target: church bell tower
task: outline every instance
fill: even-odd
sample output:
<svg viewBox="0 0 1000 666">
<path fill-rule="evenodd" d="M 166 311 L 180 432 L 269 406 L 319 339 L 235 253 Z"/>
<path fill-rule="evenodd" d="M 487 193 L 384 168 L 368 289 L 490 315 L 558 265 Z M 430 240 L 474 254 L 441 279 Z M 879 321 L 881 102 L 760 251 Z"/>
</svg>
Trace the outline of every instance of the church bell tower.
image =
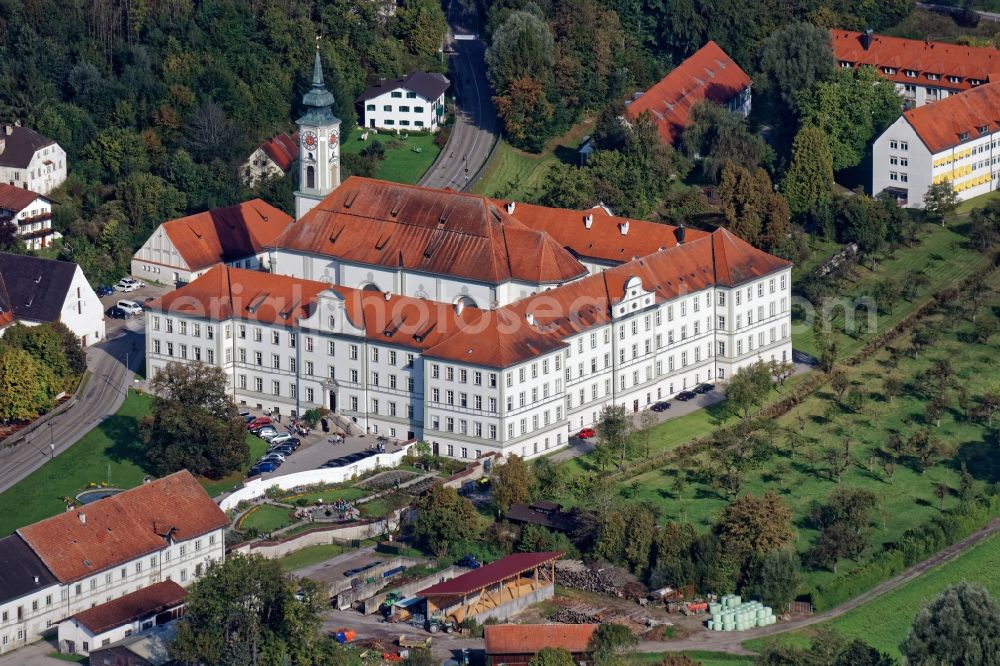
<svg viewBox="0 0 1000 666">
<path fill-rule="evenodd" d="M 299 182 L 295 197 L 296 219 L 300 219 L 320 202 L 340 184 L 339 142 L 341 121 L 332 113 L 334 97 L 325 87 L 319 48 L 318 36 L 311 89 L 303 96 L 304 114 L 297 120 L 299 148 Z"/>
</svg>

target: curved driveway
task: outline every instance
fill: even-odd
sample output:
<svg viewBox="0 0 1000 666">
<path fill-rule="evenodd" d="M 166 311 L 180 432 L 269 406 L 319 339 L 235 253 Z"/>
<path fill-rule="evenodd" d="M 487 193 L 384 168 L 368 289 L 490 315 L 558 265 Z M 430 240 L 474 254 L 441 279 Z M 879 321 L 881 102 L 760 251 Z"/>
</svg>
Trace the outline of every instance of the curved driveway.
<svg viewBox="0 0 1000 666">
<path fill-rule="evenodd" d="M 478 22 L 474 7 L 469 7 L 461 0 L 451 0 L 448 9 L 449 32 L 447 42 L 450 53 L 450 74 L 456 109 L 455 119 L 449 140 L 437 159 L 420 180 L 419 185 L 440 189 L 451 188 L 457 190 L 465 190 L 488 158 L 497 134 L 497 119 L 491 91 L 486 75 L 485 46 L 476 33 Z"/>
</svg>

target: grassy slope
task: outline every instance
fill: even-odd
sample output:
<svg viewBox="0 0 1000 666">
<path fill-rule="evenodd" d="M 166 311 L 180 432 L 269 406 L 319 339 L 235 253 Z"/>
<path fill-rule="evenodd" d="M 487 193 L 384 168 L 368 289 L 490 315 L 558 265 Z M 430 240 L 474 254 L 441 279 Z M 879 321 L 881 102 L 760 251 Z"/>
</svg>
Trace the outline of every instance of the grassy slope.
<svg viewBox="0 0 1000 666">
<path fill-rule="evenodd" d="M 367 142 L 360 141 L 361 131 L 357 130 L 343 142 L 341 149 L 345 154 L 358 153 L 374 140 L 380 141 L 386 149 L 385 155 L 374 175 L 375 178 L 396 182 L 412 184 L 417 182 L 432 164 L 441 150 L 434 144 L 434 136 L 430 134 L 413 134 L 404 138 L 388 134 L 370 134 Z M 420 148 L 420 152 L 416 152 L 413 148 Z"/>
<path fill-rule="evenodd" d="M 130 488 L 140 484 L 148 472 L 141 466 L 144 454 L 137 430 L 137 420 L 148 413 L 152 402 L 152 397 L 130 392 L 120 410 L 88 433 L 73 446 L 0 495 L 0 536 L 4 536 L 20 527 L 54 515 L 66 509 L 62 497 L 74 497 L 89 484 L 109 481 L 115 488 Z M 240 471 L 230 477 L 217 481 L 201 479 L 202 484 L 210 494 L 233 486 L 243 476 Z M 248 436 L 253 455 L 257 455 L 267 445 L 256 437 Z"/>
<path fill-rule="evenodd" d="M 949 285 L 957 283 L 988 264 L 987 257 L 963 246 L 967 239 L 952 229 L 933 225 L 925 225 L 921 234 L 921 242 L 916 246 L 899 250 L 879 263 L 875 273 L 867 267 L 858 267 L 856 280 L 847 287 L 851 296 L 868 294 L 876 283 L 890 278 L 900 281 L 909 270 L 923 270 L 931 283 L 919 293 L 913 303 L 902 301 L 896 304 L 891 314 L 878 314 L 877 323 L 865 336 L 857 339 L 843 333 L 845 319 L 839 314 L 833 321 L 839 356 L 849 356 L 857 352 L 866 341 L 880 332 L 892 327 L 918 306 L 923 304 L 930 295 Z M 816 355 L 816 347 L 810 321 L 804 325 L 801 320 L 793 319 L 792 335 L 794 349 Z M 856 316 L 858 320 L 867 314 L 865 308 L 858 308 Z"/>
<path fill-rule="evenodd" d="M 343 553 L 346 549 L 342 546 L 335 544 L 328 544 L 308 547 L 288 555 L 278 560 L 283 571 L 291 571 L 318 563 Z"/>
<path fill-rule="evenodd" d="M 471 188 L 472 192 L 494 197 L 498 196 L 521 200 L 533 199 L 538 195 L 550 166 L 560 161 L 564 161 L 576 164 L 578 159 L 577 151 L 584 137 L 593 130 L 593 120 L 584 120 L 576 125 L 563 135 L 549 141 L 541 153 L 533 154 L 514 148 L 505 141 L 501 140 L 492 160 L 480 178 Z"/>
<path fill-rule="evenodd" d="M 886 594 L 859 607 L 827 623 L 849 638 L 860 638 L 878 649 L 900 658 L 898 647 L 905 637 L 918 610 L 948 585 L 964 580 L 975 582 L 984 586 L 995 596 L 1000 596 L 1000 537 L 994 536 L 952 560 Z M 779 642 L 796 645 L 807 645 L 814 632 L 813 628 L 779 635 Z M 758 639 L 744 643 L 747 648 L 759 650 L 764 642 Z"/>
</svg>

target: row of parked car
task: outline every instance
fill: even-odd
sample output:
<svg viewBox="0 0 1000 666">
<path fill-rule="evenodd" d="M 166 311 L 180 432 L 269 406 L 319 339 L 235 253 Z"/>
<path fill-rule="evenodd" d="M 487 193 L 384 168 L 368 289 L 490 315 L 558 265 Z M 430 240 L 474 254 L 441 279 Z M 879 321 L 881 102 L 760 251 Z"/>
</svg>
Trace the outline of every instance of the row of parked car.
<svg viewBox="0 0 1000 666">
<path fill-rule="evenodd" d="M 675 399 L 684 402 L 688 401 L 696 397 L 700 394 L 704 394 L 714 390 L 715 386 L 710 383 L 701 383 L 692 390 L 686 390 L 679 393 L 675 396 Z M 581 430 L 576 436 L 581 439 L 589 439 L 597 436 L 596 429 L 587 427 Z M 659 401 L 650 406 L 651 411 L 658 412 L 663 412 L 670 408 L 670 401 Z"/>
<path fill-rule="evenodd" d="M 94 290 L 99 297 L 109 296 L 117 292 L 128 293 L 135 291 L 146 286 L 144 282 L 128 277 L 120 279 L 115 285 L 100 285 Z"/>
<path fill-rule="evenodd" d="M 248 431 L 268 442 L 269 446 L 267 453 L 255 462 L 248 472 L 248 477 L 254 476 L 275 471 L 283 462 L 299 448 L 301 441 L 289 432 L 279 432 L 272 419 L 266 416 L 256 417 L 248 412 L 242 412 L 241 415 L 246 422 Z"/>
<path fill-rule="evenodd" d="M 369 449 L 364 451 L 359 451 L 355 453 L 329 460 L 319 468 L 332 468 L 343 467 L 381 452 L 377 449 Z"/>
</svg>

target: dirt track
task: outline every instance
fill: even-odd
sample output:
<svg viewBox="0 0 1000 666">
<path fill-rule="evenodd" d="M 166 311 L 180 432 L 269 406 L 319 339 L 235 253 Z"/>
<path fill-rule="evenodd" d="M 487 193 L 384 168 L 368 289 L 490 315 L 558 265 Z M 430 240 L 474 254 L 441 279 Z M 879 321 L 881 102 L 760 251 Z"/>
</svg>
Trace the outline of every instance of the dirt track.
<svg viewBox="0 0 1000 666">
<path fill-rule="evenodd" d="M 987 526 L 894 577 L 883 582 L 864 593 L 830 610 L 762 628 L 741 632 L 713 632 L 706 630 L 677 641 L 650 641 L 639 643 L 638 650 L 644 652 L 655 652 L 693 650 L 705 650 L 744 655 L 754 654 L 741 645 L 748 640 L 778 634 L 803 628 L 835 618 L 916 578 L 925 572 L 951 559 L 1000 530 L 1000 517 L 990 522 Z"/>
</svg>

